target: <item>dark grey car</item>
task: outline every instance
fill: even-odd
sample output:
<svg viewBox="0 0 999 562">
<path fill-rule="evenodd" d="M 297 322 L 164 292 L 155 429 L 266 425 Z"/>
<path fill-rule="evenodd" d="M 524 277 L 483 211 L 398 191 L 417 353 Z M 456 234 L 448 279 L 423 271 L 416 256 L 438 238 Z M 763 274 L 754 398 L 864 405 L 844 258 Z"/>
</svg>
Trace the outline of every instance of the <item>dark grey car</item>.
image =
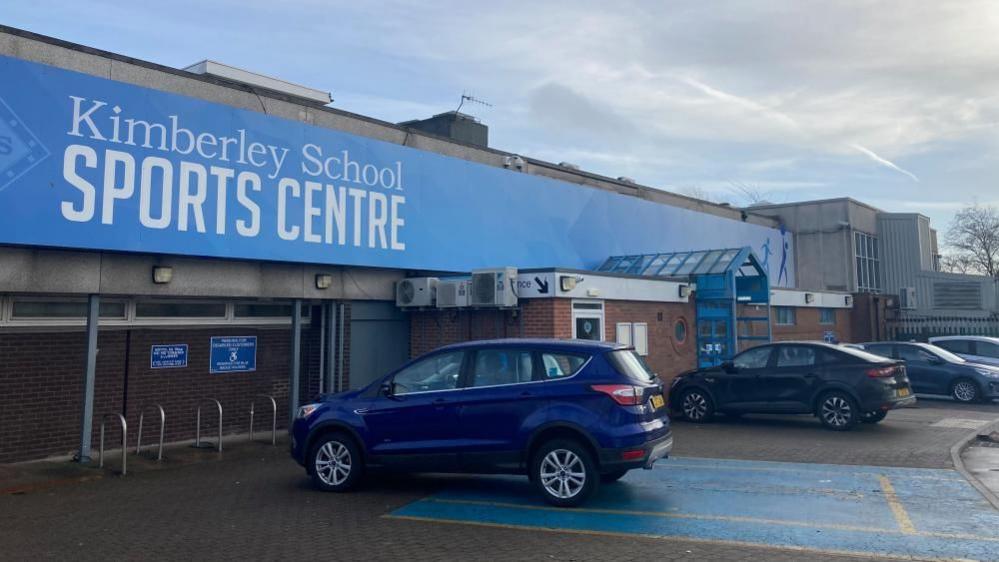
<svg viewBox="0 0 999 562">
<path fill-rule="evenodd" d="M 911 342 L 871 342 L 856 345 L 874 354 L 905 361 L 908 374 L 913 390 L 917 393 L 943 395 L 949 395 L 959 402 L 968 403 L 999 398 L 999 368 L 988 365 L 972 363 L 942 348 L 930 344 Z"/>
</svg>

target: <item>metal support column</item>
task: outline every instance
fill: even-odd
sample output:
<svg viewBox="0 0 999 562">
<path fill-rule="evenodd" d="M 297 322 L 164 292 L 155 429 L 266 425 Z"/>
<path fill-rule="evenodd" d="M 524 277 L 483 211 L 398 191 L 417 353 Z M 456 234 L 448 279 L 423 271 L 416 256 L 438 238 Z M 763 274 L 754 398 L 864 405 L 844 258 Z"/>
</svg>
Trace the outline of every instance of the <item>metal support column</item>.
<svg viewBox="0 0 999 562">
<path fill-rule="evenodd" d="M 77 456 L 78 462 L 85 463 L 90 462 L 94 395 L 94 389 L 96 366 L 100 296 L 91 294 L 88 299 L 87 316 L 87 341 L 84 386 L 81 420 L 80 444 Z"/>
<path fill-rule="evenodd" d="M 338 331 L 336 325 L 337 319 L 336 306 L 336 302 L 329 302 L 324 305 L 328 316 L 327 329 L 323 346 L 326 350 L 326 361 L 322 376 L 325 381 L 325 386 L 326 392 L 332 393 L 341 391 L 335 385 L 336 362 L 339 355 L 335 349 Z"/>
<path fill-rule="evenodd" d="M 293 300 L 292 322 L 290 378 L 289 383 L 289 409 L 290 421 L 293 421 L 297 412 L 299 401 L 300 368 L 301 358 L 301 330 L 302 318 L 301 309 L 302 303 L 300 299 Z"/>
<path fill-rule="evenodd" d="M 340 392 L 344 391 L 344 351 L 345 343 L 344 339 L 345 329 L 345 304 L 340 302 L 337 317 L 339 328 L 337 334 L 338 349 L 337 358 L 337 373 L 338 381 L 336 387 L 336 392 Z"/>
</svg>

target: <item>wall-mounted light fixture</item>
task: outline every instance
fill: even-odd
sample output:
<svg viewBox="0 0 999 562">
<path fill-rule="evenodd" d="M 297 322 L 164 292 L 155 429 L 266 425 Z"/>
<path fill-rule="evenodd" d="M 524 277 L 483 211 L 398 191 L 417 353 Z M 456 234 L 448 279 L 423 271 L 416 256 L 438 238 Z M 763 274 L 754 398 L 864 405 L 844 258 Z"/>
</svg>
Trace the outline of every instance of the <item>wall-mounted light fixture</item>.
<svg viewBox="0 0 999 562">
<path fill-rule="evenodd" d="M 599 289 L 594 287 L 595 288 L 588 288 L 586 292 L 588 297 L 597 297 L 601 294 L 600 293 Z"/>
<path fill-rule="evenodd" d="M 689 297 L 690 293 L 690 286 L 686 284 L 680 284 L 678 287 L 678 292 L 679 298 L 685 299 Z"/>
<path fill-rule="evenodd" d="M 853 302 L 853 298 L 852 295 L 846 295 L 844 298 L 845 305 L 849 307 L 852 307 Z"/>
<path fill-rule="evenodd" d="M 806 302 L 804 303 L 809 304 L 813 303 L 815 299 L 815 295 L 812 293 L 805 293 L 804 297 Z"/>
<path fill-rule="evenodd" d="M 332 284 L 332 275 L 328 274 L 315 274 L 315 285 L 318 290 L 325 290 L 329 288 Z"/>
<path fill-rule="evenodd" d="M 562 292 L 568 292 L 573 290 L 576 286 L 577 282 L 577 278 L 574 276 L 569 276 L 565 275 L 560 277 L 560 288 Z"/>
<path fill-rule="evenodd" d="M 152 279 L 155 284 L 167 284 L 171 282 L 172 278 L 172 267 L 166 266 L 153 266 L 152 273 Z"/>
</svg>

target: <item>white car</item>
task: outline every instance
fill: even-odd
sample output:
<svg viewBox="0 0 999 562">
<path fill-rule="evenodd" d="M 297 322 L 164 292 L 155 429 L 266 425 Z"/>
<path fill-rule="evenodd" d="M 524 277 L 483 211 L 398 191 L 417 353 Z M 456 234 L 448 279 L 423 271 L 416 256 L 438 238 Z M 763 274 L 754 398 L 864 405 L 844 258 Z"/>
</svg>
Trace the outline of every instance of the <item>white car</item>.
<svg viewBox="0 0 999 562">
<path fill-rule="evenodd" d="M 999 338 L 995 337 L 964 335 L 960 336 L 942 336 L 929 338 L 930 343 L 960 356 L 968 361 L 975 363 L 999 366 Z"/>
</svg>

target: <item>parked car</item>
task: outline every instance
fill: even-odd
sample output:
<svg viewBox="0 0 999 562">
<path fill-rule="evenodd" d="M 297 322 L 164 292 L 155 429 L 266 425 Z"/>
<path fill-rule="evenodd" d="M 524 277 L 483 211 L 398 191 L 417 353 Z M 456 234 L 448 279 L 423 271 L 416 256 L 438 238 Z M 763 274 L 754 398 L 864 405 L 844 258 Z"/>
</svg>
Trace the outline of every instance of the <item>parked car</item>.
<svg viewBox="0 0 999 562">
<path fill-rule="evenodd" d="M 861 344 L 865 350 L 880 355 L 905 361 L 908 374 L 915 392 L 920 393 L 952 396 L 957 401 L 966 403 L 999 398 L 999 368 L 970 362 L 940 347 L 929 344 L 913 342 L 873 342 Z"/>
<path fill-rule="evenodd" d="M 673 441 L 661 382 L 631 347 L 593 341 L 531 340 L 500 340 L 463 343 L 444 347 L 416 359 L 361 390 L 323 396 L 300 408 L 291 428 L 291 456 L 304 467 L 318 489 L 340 493 L 355 487 L 367 470 L 392 469 L 414 472 L 458 472 L 526 474 L 548 502 L 558 506 L 578 506 L 602 483 L 614 482 L 633 468 L 648 468 L 671 452 Z"/>
<path fill-rule="evenodd" d="M 754 347 L 735 356 L 733 360 L 716 367 L 701 369 L 682 374 L 673 381 L 669 394 L 671 409 L 685 419 L 696 422 L 708 421 L 715 412 L 736 415 L 747 413 L 782 413 L 793 414 L 814 413 L 825 427 L 834 430 L 849 430 L 859 422 L 876 423 L 884 419 L 888 411 L 915 402 L 903 362 L 889 359 L 848 347 L 818 342 L 783 342 Z"/>
<path fill-rule="evenodd" d="M 973 336 L 968 336 L 942 336 L 929 338 L 929 343 L 945 349 L 971 362 L 975 363 L 999 366 L 999 337 Z"/>
</svg>

